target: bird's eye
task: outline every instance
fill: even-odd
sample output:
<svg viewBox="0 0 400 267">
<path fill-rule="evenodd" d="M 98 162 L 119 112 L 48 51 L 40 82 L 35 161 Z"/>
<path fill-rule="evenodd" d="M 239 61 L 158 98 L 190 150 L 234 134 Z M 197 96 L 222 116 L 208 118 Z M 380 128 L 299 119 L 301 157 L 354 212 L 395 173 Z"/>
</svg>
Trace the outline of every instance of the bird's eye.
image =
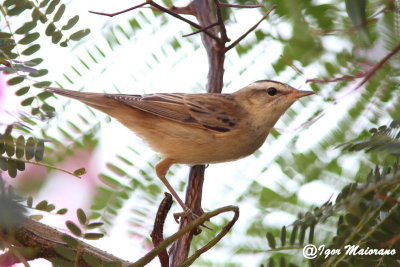
<svg viewBox="0 0 400 267">
<path fill-rule="evenodd" d="M 267 89 L 267 93 L 271 96 L 273 96 L 277 94 L 277 89 L 273 87 L 271 87 Z"/>
</svg>

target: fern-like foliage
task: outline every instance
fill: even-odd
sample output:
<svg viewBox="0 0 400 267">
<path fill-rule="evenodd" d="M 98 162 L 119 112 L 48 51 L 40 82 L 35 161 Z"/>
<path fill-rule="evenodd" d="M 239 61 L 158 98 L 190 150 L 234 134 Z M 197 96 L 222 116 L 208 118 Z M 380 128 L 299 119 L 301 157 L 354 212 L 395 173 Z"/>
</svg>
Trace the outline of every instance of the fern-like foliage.
<svg viewBox="0 0 400 267">
<path fill-rule="evenodd" d="M 246 165 L 237 170 L 242 191 L 233 187 L 224 192 L 235 193 L 236 205 L 254 207 L 254 217 L 243 212 L 232 237 L 226 237 L 213 249 L 224 256 L 224 265 L 248 264 L 247 257 L 268 265 L 304 265 L 301 250 L 306 243 L 341 249 L 348 244 L 384 248 L 398 248 L 397 240 L 388 238 L 387 234 L 396 235 L 397 226 L 398 172 L 398 121 L 384 128 L 377 128 L 381 124 L 399 117 L 399 56 L 395 55 L 378 69 L 363 86 L 357 88 L 370 70 L 399 45 L 398 5 L 396 1 L 355 1 L 324 1 L 305 1 L 289 0 L 279 2 L 276 8 L 257 30 L 227 54 L 225 82 L 226 92 L 236 90 L 252 81 L 268 78 L 298 86 L 311 78 L 310 86 L 319 95 L 298 102 L 279 122 L 268 138 L 267 143 Z M 79 149 L 93 150 L 99 142 L 99 132 L 110 125 L 109 120 L 90 109 L 74 110 L 67 101 L 63 106 L 41 88 L 51 83 L 47 76 L 51 70 L 39 66 L 47 59 L 37 56 L 47 40 L 62 47 L 88 35 L 88 29 L 77 30 L 79 17 L 73 15 L 61 24 L 61 19 L 68 8 L 67 3 L 57 0 L 32 1 L 20 0 L 7 0 L 0 4 L 3 24 L 0 33 L 0 68 L 10 75 L 8 81 L 21 101 L 20 109 L 28 109 L 31 114 L 22 116 L 11 132 L 2 132 L 0 147 L 0 167 L 14 176 L 23 171 L 22 162 L 28 162 L 27 155 L 44 150 L 43 160 L 35 163 L 54 165 L 73 155 Z M 180 36 L 193 30 L 188 25 L 173 24 L 172 18 L 151 9 L 142 9 L 111 20 L 104 16 L 104 24 L 90 31 L 101 36 L 70 52 L 73 64 L 59 64 L 62 75 L 55 79 L 58 85 L 77 89 L 128 93 L 157 92 L 168 90 L 179 92 L 203 92 L 206 72 L 196 57 L 203 52 L 199 35 L 184 39 Z M 105 222 L 103 231 L 114 225 L 114 221 L 130 204 L 133 217 L 130 232 L 144 237 L 148 231 L 163 188 L 155 181 L 154 166 L 157 158 L 144 156 L 147 150 L 141 148 L 140 143 L 129 139 L 116 154 L 106 153 L 106 170 L 99 171 L 102 184 L 97 186 L 88 218 Z M 303 202 L 297 192 L 301 187 L 318 181 L 341 193 L 336 199 L 314 208 Z M 263 0 L 265 7 L 258 10 L 222 8 L 229 35 L 234 40 L 234 27 L 262 14 L 277 1 Z M 291 225 L 271 227 L 264 219 L 268 213 L 278 211 L 297 215 L 300 209 L 304 211 Z M 340 257 L 344 255 L 325 258 L 318 257 L 310 262 L 315 265 L 342 263 L 362 265 L 363 257 Z M 206 176 L 206 183 L 234 185 L 230 177 Z M 83 229 L 88 225 L 80 213 L 79 225 L 66 225 L 77 238 L 84 235 L 75 228 Z M 56 210 L 51 200 L 41 200 L 35 207 L 40 210 L 51 211 Z M 194 247 L 199 247 L 210 239 L 212 233 L 206 233 L 195 239 Z M 369 264 L 390 263 L 393 258 L 385 256 L 366 260 Z M 180 188 L 184 188 L 186 174 L 175 173 L 171 182 L 181 179 Z M 59 253 L 64 259 L 74 257 L 73 253 L 60 249 Z M 235 4 L 261 4 L 255 0 L 236 0 Z M 218 199 L 220 194 L 205 192 L 204 199 Z M 215 261 L 202 258 L 196 264 L 215 265 Z M 63 240 L 76 249 L 76 241 Z M 53 118 L 51 126 L 40 119 Z M 361 129 L 376 128 L 371 135 Z M 306 148 L 300 148 L 305 141 L 312 139 Z M 94 266 L 100 264 L 94 259 L 87 259 Z M 279 175 L 269 171 L 275 168 L 281 171 Z M 265 184 L 273 178 L 275 187 Z M 108 138 L 106 142 L 115 142 L 115 136 Z M 176 3 L 164 0 L 164 6 Z M 247 12 L 254 12 L 248 17 L 241 16 Z M 345 150 L 336 149 L 342 143 Z M 352 152 L 366 149 L 366 153 Z M 34 207 L 30 199 L 27 207 Z M 20 154 L 23 148 L 29 153 Z M 359 28 L 361 20 L 365 25 Z"/>
<path fill-rule="evenodd" d="M 66 47 L 71 41 L 78 41 L 90 33 L 90 29 L 85 29 L 77 31 L 67 36 L 68 32 L 76 25 L 79 20 L 79 16 L 75 16 L 69 19 L 65 25 L 59 25 L 59 21 L 63 16 L 66 9 L 66 5 L 58 0 L 45 0 L 38 3 L 33 1 L 21 0 L 6 0 L 0 6 L 4 20 L 6 24 L 4 28 L 0 30 L 0 36 L 1 40 L 0 45 L 0 60 L 2 65 L 1 70 L 8 74 L 12 74 L 7 84 L 20 87 L 16 92 L 16 96 L 25 96 L 21 103 L 22 106 L 31 106 L 31 115 L 40 115 L 45 118 L 49 116 L 56 110 L 44 101 L 53 94 L 44 91 L 36 92 L 32 92 L 31 88 L 40 88 L 48 86 L 52 83 L 44 78 L 49 72 L 46 68 L 38 69 L 38 66 L 43 62 L 43 58 L 34 58 L 35 54 L 42 48 L 41 43 L 41 34 L 51 38 L 52 44 L 58 44 L 62 47 Z M 30 11 L 30 19 L 26 14 Z M 43 27 L 38 26 L 41 24 L 45 26 L 43 32 Z M 25 18 L 22 23 L 19 18 Z M 17 26 L 20 23 L 23 25 Z"/>
<path fill-rule="evenodd" d="M 371 129 L 368 140 L 343 143 L 343 149 L 350 150 L 380 151 L 394 158 L 393 165 L 378 166 L 370 170 L 369 174 L 357 183 L 351 183 L 344 187 L 338 195 L 335 201 L 329 201 L 321 206 L 311 209 L 305 213 L 299 214 L 298 219 L 289 226 L 284 226 L 279 233 L 267 232 L 267 239 L 270 249 L 265 251 L 275 254 L 269 259 L 269 266 L 275 266 L 278 258 L 285 257 L 284 262 L 298 262 L 302 253 L 290 253 L 294 251 L 302 252 L 306 244 L 313 244 L 316 250 L 309 261 L 312 266 L 396 266 L 399 256 L 397 252 L 400 248 L 400 239 L 398 235 L 400 227 L 400 170 L 399 159 L 396 153 L 398 147 L 389 144 L 398 144 L 399 138 L 398 132 L 400 127 L 398 118 L 389 125 Z M 288 243 L 287 240 L 287 227 L 292 229 Z M 280 245 L 275 241 L 276 237 L 281 240 Z M 281 255 L 286 252 L 286 256 Z"/>
</svg>

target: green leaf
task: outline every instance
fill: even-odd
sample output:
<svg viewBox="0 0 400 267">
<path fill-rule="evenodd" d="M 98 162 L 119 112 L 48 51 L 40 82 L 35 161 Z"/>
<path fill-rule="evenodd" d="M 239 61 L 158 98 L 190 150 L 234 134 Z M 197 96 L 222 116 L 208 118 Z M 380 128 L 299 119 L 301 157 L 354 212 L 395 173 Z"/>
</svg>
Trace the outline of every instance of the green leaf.
<svg viewBox="0 0 400 267">
<path fill-rule="evenodd" d="M 19 28 L 14 32 L 17 34 L 25 34 L 32 30 L 33 29 L 37 26 L 37 22 L 35 21 L 30 21 L 25 23 Z"/>
<path fill-rule="evenodd" d="M 9 133 L 5 134 L 4 136 L 5 150 L 7 155 L 10 157 L 12 157 L 14 155 L 15 151 L 15 146 L 14 141 L 12 137 Z"/>
<path fill-rule="evenodd" d="M 80 236 L 79 237 L 82 235 L 82 231 L 81 230 L 76 224 L 71 221 L 66 221 L 66 225 L 67 227 L 71 232 L 72 233 L 76 236 Z"/>
<path fill-rule="evenodd" d="M 23 106 L 27 106 L 31 105 L 34 99 L 34 97 L 29 97 L 25 99 L 21 102 L 22 107 Z"/>
<path fill-rule="evenodd" d="M 45 7 L 46 6 L 47 6 L 50 1 L 51 0 L 42 0 L 39 6 L 41 8 Z"/>
<path fill-rule="evenodd" d="M 40 98 L 39 99 L 43 101 L 49 97 L 53 96 L 53 94 L 47 91 L 45 91 L 40 93 L 36 96 Z"/>
<path fill-rule="evenodd" d="M 37 58 L 30 60 L 24 63 L 28 66 L 29 66 L 33 67 L 38 65 L 42 63 L 43 61 L 43 59 L 41 58 Z"/>
<path fill-rule="evenodd" d="M 0 155 L 4 153 L 5 151 L 5 138 L 1 133 L 0 135 Z"/>
<path fill-rule="evenodd" d="M 126 174 L 126 172 L 121 168 L 112 163 L 108 163 L 106 164 L 109 169 L 119 176 L 125 176 Z"/>
<path fill-rule="evenodd" d="M 56 29 L 56 27 L 54 23 L 52 21 L 47 27 L 45 31 L 45 34 L 48 36 L 52 36 Z"/>
<path fill-rule="evenodd" d="M 307 226 L 303 225 L 300 227 L 299 238 L 299 244 L 302 245 L 304 244 L 305 237 L 306 227 Z"/>
<path fill-rule="evenodd" d="M 43 82 L 38 82 L 33 84 L 33 86 L 37 88 L 41 88 L 46 87 L 51 85 L 51 82 L 47 81 L 41 81 Z"/>
<path fill-rule="evenodd" d="M 309 229 L 309 234 L 308 243 L 311 244 L 314 242 L 314 237 L 315 223 L 311 224 L 311 225 Z"/>
<path fill-rule="evenodd" d="M 41 35 L 37 32 L 33 32 L 35 33 L 28 34 L 18 42 L 19 44 L 26 45 L 31 43 L 37 40 L 40 36 Z"/>
<path fill-rule="evenodd" d="M 91 223 L 87 225 L 87 229 L 91 230 L 102 226 L 103 225 L 105 224 L 102 222 L 93 222 L 95 223 Z"/>
<path fill-rule="evenodd" d="M 27 206 L 30 208 L 32 208 L 33 200 L 32 196 L 29 196 L 27 200 Z"/>
<path fill-rule="evenodd" d="M 90 254 L 85 254 L 82 256 L 84 260 L 89 266 L 94 267 L 98 266 L 102 266 L 101 261 L 97 258 L 93 256 Z"/>
<path fill-rule="evenodd" d="M 79 20 L 79 16 L 77 15 L 76 14 L 73 18 L 69 19 L 69 20 L 66 25 L 62 26 L 62 30 L 68 30 L 72 28 Z"/>
<path fill-rule="evenodd" d="M 34 115 L 38 115 L 40 113 L 40 109 L 37 107 L 31 109 L 31 114 Z"/>
<path fill-rule="evenodd" d="M 87 217 L 85 213 L 82 209 L 78 208 L 80 209 L 77 209 L 77 215 L 78 221 L 79 221 L 81 225 L 86 225 L 87 221 Z"/>
<path fill-rule="evenodd" d="M 36 144 L 34 139 L 33 137 L 29 137 L 26 143 L 25 150 L 26 159 L 29 160 L 33 158 L 35 153 L 35 148 Z"/>
<path fill-rule="evenodd" d="M 43 111 L 51 113 L 51 112 L 55 112 L 55 108 L 46 103 L 44 103 L 41 107 L 41 108 Z"/>
<path fill-rule="evenodd" d="M 35 206 L 36 209 L 45 211 L 47 206 L 48 206 L 48 202 L 45 200 L 44 200 L 40 202 Z"/>
<path fill-rule="evenodd" d="M 16 161 L 16 166 L 17 170 L 22 171 L 26 170 L 25 169 L 25 162 L 21 161 Z"/>
<path fill-rule="evenodd" d="M 39 44 L 35 44 L 33 45 L 28 48 L 24 50 L 23 50 L 21 54 L 27 56 L 31 55 L 35 53 L 39 50 L 41 46 Z"/>
<path fill-rule="evenodd" d="M 30 87 L 31 86 L 28 86 L 20 88 L 18 91 L 17 90 L 15 94 L 18 96 L 21 96 L 25 94 L 29 91 Z"/>
<path fill-rule="evenodd" d="M 50 13 L 54 12 L 55 9 L 58 4 L 59 4 L 60 0 L 55 0 L 51 1 L 51 2 L 47 8 L 45 12 L 47 14 L 52 14 Z"/>
<path fill-rule="evenodd" d="M 351 19 L 354 26 L 358 26 L 364 23 L 366 19 L 366 4 L 367 4 L 366 0 L 345 0 L 346 8 L 346 10 L 348 14 Z"/>
<path fill-rule="evenodd" d="M 25 76 L 17 76 L 15 77 L 14 77 L 9 80 L 8 79 L 8 83 L 7 81 L 8 85 L 12 85 L 10 86 L 18 84 L 24 81 L 25 80 Z"/>
<path fill-rule="evenodd" d="M 24 155 L 25 145 L 25 141 L 24 136 L 20 135 L 17 139 L 16 146 L 16 157 L 18 158 L 22 158 Z"/>
<path fill-rule="evenodd" d="M 290 245 L 293 245 L 296 239 L 298 228 L 298 227 L 296 224 L 293 228 L 292 232 L 290 236 L 290 242 L 289 240 Z"/>
<path fill-rule="evenodd" d="M 71 261 L 75 259 L 76 253 L 76 252 L 69 248 L 64 246 L 59 245 L 55 245 L 54 250 L 55 248 L 56 253 L 65 258 Z"/>
<path fill-rule="evenodd" d="M 4 158 L 0 156 L 0 169 L 4 171 L 7 171 L 8 170 L 8 166 L 7 159 Z"/>
<path fill-rule="evenodd" d="M 283 247 L 285 246 L 286 242 L 286 226 L 283 226 L 280 233 L 281 245 Z"/>
<path fill-rule="evenodd" d="M 104 238 L 104 234 L 102 233 L 86 233 L 85 235 L 84 233 L 84 238 L 88 240 L 97 240 L 102 238 L 103 236 Z"/>
<path fill-rule="evenodd" d="M 62 234 L 61 239 L 65 242 L 70 246 L 73 248 L 78 248 L 79 244 L 78 240 L 71 236 L 66 234 Z"/>
<path fill-rule="evenodd" d="M 36 146 L 34 156 L 35 154 L 35 161 L 39 162 L 39 161 L 43 160 L 44 154 L 44 142 L 43 140 L 39 140 Z"/>
<path fill-rule="evenodd" d="M 56 13 L 54 16 L 53 21 L 56 22 L 60 20 L 65 11 L 66 6 L 64 5 L 66 4 L 61 4 Z"/>
<path fill-rule="evenodd" d="M 274 237 L 272 233 L 271 232 L 267 232 L 266 237 L 268 241 L 268 243 L 271 249 L 272 247 L 272 249 L 276 248 L 276 242 Z"/>
<path fill-rule="evenodd" d="M 361 218 L 358 216 L 356 216 L 350 213 L 347 213 L 345 216 L 345 218 L 349 225 L 354 226 L 358 225 L 359 221 Z"/>
<path fill-rule="evenodd" d="M 38 70 L 35 70 L 35 73 L 30 73 L 29 76 L 31 77 L 38 78 L 36 77 L 41 77 L 48 74 L 48 70 L 46 69 L 42 69 Z"/>
<path fill-rule="evenodd" d="M 54 210 L 55 209 L 55 205 L 51 204 L 50 204 L 46 207 L 45 211 L 50 212 Z"/>
<path fill-rule="evenodd" d="M 16 161 L 11 159 L 8 159 L 7 163 L 8 167 L 8 174 L 11 178 L 15 178 L 17 174 Z"/>
<path fill-rule="evenodd" d="M 85 168 L 80 168 L 78 169 L 73 172 L 75 174 L 73 175 L 80 176 L 86 174 L 86 172 Z"/>
<path fill-rule="evenodd" d="M 67 213 L 68 209 L 66 208 L 61 208 L 63 209 L 59 209 L 56 213 L 56 214 L 63 215 L 66 213 Z"/>
<path fill-rule="evenodd" d="M 113 188 L 120 188 L 122 186 L 120 182 L 108 175 L 104 174 L 100 174 L 99 176 L 100 180 L 102 180 L 104 183 Z"/>
<path fill-rule="evenodd" d="M 11 33 L 1 31 L 0 34 L 0 38 L 8 38 L 8 39 L 12 38 L 12 34 L 9 34 Z"/>
<path fill-rule="evenodd" d="M 53 33 L 52 37 L 52 41 L 55 45 L 56 44 L 62 39 L 62 35 L 61 31 L 57 31 Z"/>
<path fill-rule="evenodd" d="M 90 33 L 90 29 L 84 29 L 79 31 L 78 31 L 72 34 L 69 38 L 70 39 L 76 41 L 78 41 Z"/>
</svg>

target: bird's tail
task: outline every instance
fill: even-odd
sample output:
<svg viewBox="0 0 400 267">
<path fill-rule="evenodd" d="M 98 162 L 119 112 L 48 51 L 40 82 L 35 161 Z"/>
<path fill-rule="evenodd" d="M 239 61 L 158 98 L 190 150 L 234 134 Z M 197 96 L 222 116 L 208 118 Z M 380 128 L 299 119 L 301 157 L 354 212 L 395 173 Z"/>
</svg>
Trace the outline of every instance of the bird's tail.
<svg viewBox="0 0 400 267">
<path fill-rule="evenodd" d="M 45 87 L 46 90 L 53 93 L 71 98 L 72 98 L 83 101 L 85 99 L 102 95 L 105 95 L 101 93 L 91 93 L 76 91 L 59 88 L 53 87 Z"/>
<path fill-rule="evenodd" d="M 100 110 L 107 113 L 106 111 L 119 105 L 120 105 L 117 101 L 113 99 L 106 96 L 106 94 L 102 93 L 93 93 L 76 91 L 59 88 L 53 87 L 46 87 L 45 89 L 50 92 L 78 100 L 92 107 Z"/>
</svg>

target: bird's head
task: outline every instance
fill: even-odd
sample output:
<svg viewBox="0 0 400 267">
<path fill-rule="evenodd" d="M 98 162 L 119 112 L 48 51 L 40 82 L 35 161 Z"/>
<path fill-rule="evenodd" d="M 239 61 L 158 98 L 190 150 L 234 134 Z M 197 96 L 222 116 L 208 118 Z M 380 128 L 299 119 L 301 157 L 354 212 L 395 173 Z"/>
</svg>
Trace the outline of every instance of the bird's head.
<svg viewBox="0 0 400 267">
<path fill-rule="evenodd" d="M 262 81 L 257 81 L 249 85 L 234 93 L 237 98 L 252 116 L 256 116 L 272 127 L 283 113 L 295 102 L 302 97 L 314 94 L 312 91 L 302 91 L 280 82 L 268 80 L 260 80 Z"/>
</svg>

